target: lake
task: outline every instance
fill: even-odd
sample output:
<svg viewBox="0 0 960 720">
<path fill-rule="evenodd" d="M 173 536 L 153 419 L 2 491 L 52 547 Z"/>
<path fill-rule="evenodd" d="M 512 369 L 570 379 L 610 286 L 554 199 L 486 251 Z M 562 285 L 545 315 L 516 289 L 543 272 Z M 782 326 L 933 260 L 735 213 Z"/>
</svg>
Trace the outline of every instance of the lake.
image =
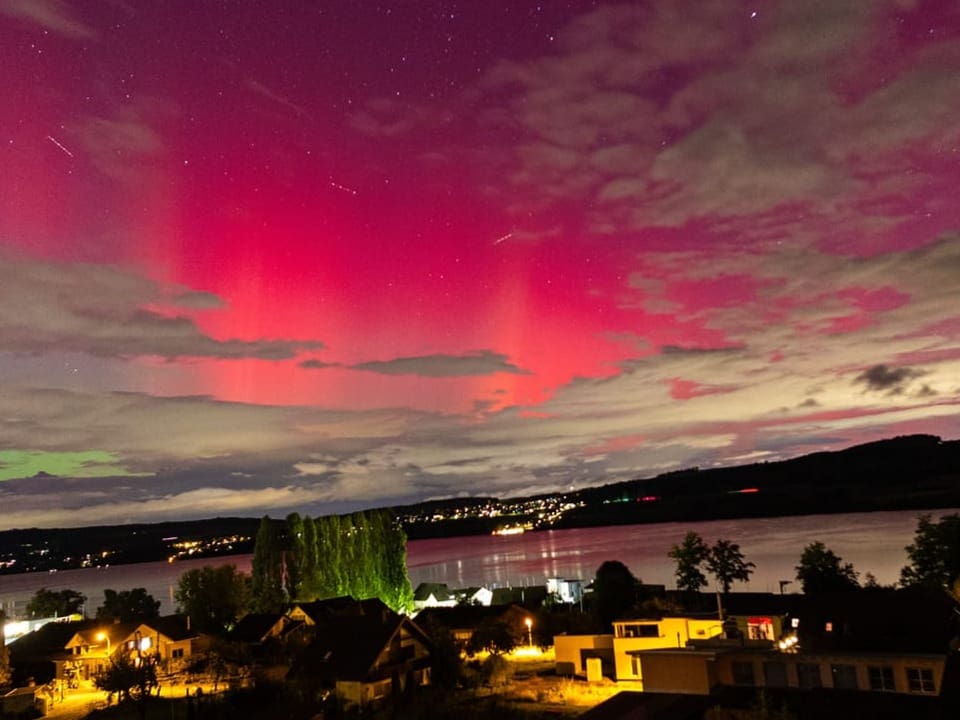
<svg viewBox="0 0 960 720">
<path fill-rule="evenodd" d="M 907 559 L 903 548 L 912 541 L 919 510 L 713 521 L 696 523 L 669 523 L 540 531 L 508 536 L 479 536 L 409 541 L 408 546 L 408 569 L 414 587 L 421 582 L 444 582 L 453 587 L 478 586 L 496 587 L 544 584 L 545 578 L 555 576 L 590 579 L 604 560 L 621 560 L 646 583 L 674 586 L 673 565 L 666 553 L 692 528 L 710 544 L 720 537 L 738 542 L 746 558 L 757 565 L 750 584 L 734 584 L 734 590 L 778 591 L 780 580 L 795 580 L 787 591 L 799 591 L 794 569 L 805 545 L 818 539 L 863 574 L 871 571 L 882 584 L 894 583 Z M 173 595 L 179 576 L 187 570 L 204 566 L 232 563 L 245 573 L 250 571 L 251 555 L 113 566 L 101 569 L 82 569 L 0 576 L 0 607 L 14 615 L 39 588 L 77 590 L 89 597 L 87 612 L 91 615 L 102 602 L 104 588 L 119 590 L 142 587 L 162 602 L 161 613 L 173 613 L 175 606 Z M 929 511 L 935 518 L 958 510 Z"/>
</svg>

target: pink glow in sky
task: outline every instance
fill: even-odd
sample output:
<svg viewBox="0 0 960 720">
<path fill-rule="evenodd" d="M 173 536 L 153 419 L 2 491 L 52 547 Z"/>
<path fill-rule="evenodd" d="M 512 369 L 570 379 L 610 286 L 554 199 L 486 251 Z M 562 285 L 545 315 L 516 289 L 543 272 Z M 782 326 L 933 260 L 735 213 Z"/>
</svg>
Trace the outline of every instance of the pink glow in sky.
<svg viewBox="0 0 960 720">
<path fill-rule="evenodd" d="M 453 495 L 547 492 L 698 466 L 783 458 L 909 432 L 960 435 L 960 11 L 953 1 L 675 2 L 241 2 L 0 0 L 0 489 L 5 527 L 338 510 Z"/>
</svg>

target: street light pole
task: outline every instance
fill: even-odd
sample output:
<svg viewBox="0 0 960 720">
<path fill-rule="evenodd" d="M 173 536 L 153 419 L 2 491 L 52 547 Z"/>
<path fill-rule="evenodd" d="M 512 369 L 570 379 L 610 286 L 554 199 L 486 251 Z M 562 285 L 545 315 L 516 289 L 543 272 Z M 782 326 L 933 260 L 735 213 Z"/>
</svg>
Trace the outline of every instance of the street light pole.
<svg viewBox="0 0 960 720">
<path fill-rule="evenodd" d="M 528 637 L 528 647 L 532 647 L 532 620 L 529 616 L 525 620 L 525 624 L 527 629 Z"/>
</svg>

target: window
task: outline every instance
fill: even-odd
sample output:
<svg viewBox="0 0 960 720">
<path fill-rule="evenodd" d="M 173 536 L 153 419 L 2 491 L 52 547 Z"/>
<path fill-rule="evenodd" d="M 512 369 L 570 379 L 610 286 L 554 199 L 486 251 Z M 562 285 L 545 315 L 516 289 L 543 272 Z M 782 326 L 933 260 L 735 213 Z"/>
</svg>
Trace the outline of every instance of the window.
<svg viewBox="0 0 960 720">
<path fill-rule="evenodd" d="M 658 624 L 648 624 L 624 624 L 619 626 L 620 632 L 620 637 L 635 637 L 654 638 L 659 637 L 659 628 Z"/>
<path fill-rule="evenodd" d="M 171 657 L 174 659 L 180 659 L 184 657 L 184 648 L 174 648 L 171 652 Z"/>
<path fill-rule="evenodd" d="M 635 655 L 631 655 L 631 668 L 633 676 L 641 676 L 641 662 L 639 657 Z"/>
<path fill-rule="evenodd" d="M 831 666 L 831 674 L 833 682 L 833 687 L 837 689 L 858 689 L 858 685 L 856 671 L 856 667 L 848 664 L 836 664 Z"/>
<path fill-rule="evenodd" d="M 822 679 L 819 665 L 814 663 L 798 663 L 796 667 L 799 687 L 805 689 L 812 689 L 822 687 Z"/>
<path fill-rule="evenodd" d="M 936 691 L 933 675 L 933 671 L 929 668 L 913 668 L 907 667 L 906 672 L 910 692 L 933 693 Z"/>
<path fill-rule="evenodd" d="M 893 670 L 891 666 L 868 666 L 868 676 L 870 689 L 878 691 L 895 691 Z"/>
<path fill-rule="evenodd" d="M 768 687 L 787 687 L 787 682 L 786 665 L 782 662 L 776 661 L 763 663 L 764 681 L 764 685 Z"/>
<path fill-rule="evenodd" d="M 735 662 L 732 663 L 733 684 L 738 685 L 747 685 L 752 686 L 756 684 L 753 663 L 749 662 Z"/>
</svg>

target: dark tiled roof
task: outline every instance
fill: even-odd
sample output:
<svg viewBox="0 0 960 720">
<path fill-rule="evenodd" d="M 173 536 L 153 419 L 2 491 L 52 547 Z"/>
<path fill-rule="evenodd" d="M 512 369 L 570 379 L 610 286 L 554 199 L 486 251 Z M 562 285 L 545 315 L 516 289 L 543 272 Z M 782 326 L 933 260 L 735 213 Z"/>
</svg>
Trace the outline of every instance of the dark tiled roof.
<svg viewBox="0 0 960 720">
<path fill-rule="evenodd" d="M 420 583 L 414 591 L 414 601 L 423 601 L 428 599 L 432 595 L 439 600 L 453 599 L 454 595 L 445 583 Z"/>
<path fill-rule="evenodd" d="M 145 620 L 140 624 L 144 624 L 168 637 L 174 641 L 183 640 L 196 637 L 198 633 L 189 627 L 188 616 L 177 614 L 157 618 L 150 620 Z"/>
<path fill-rule="evenodd" d="M 249 643 L 258 643 L 263 641 L 269 633 L 286 616 L 278 613 L 249 613 L 242 618 L 228 635 L 228 639 L 236 642 Z"/>
</svg>

